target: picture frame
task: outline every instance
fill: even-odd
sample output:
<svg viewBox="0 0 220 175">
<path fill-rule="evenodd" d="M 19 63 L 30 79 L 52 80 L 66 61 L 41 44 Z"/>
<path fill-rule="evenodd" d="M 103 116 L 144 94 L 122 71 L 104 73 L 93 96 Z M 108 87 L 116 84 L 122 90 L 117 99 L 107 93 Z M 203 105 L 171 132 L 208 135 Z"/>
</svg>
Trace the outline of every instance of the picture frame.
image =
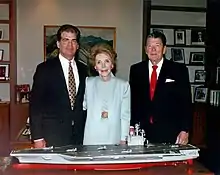
<svg viewBox="0 0 220 175">
<path fill-rule="evenodd" d="M 0 40 L 3 40 L 3 29 L 0 28 Z"/>
<path fill-rule="evenodd" d="M 220 84 L 220 67 L 217 67 L 216 70 L 216 84 Z"/>
<path fill-rule="evenodd" d="M 4 50 L 2 49 L 0 49 L 0 61 L 4 60 L 3 59 L 4 54 Z"/>
<path fill-rule="evenodd" d="M 153 27 L 152 32 L 157 32 L 164 33 L 163 30 L 164 29 L 154 28 Z"/>
<path fill-rule="evenodd" d="M 194 45 L 205 45 L 205 29 L 199 28 L 195 28 L 197 29 L 191 29 L 191 44 Z"/>
<path fill-rule="evenodd" d="M 182 48 L 171 48 L 171 57 L 173 58 L 171 58 L 174 62 L 185 63 L 185 58 L 184 49 Z"/>
<path fill-rule="evenodd" d="M 0 80 L 9 80 L 9 65 L 7 64 L 0 64 Z"/>
<path fill-rule="evenodd" d="M 208 88 L 206 87 L 198 86 L 200 87 L 196 87 L 195 92 L 195 97 L 194 102 L 206 103 L 207 101 L 208 92 Z"/>
<path fill-rule="evenodd" d="M 14 86 L 16 87 L 17 101 L 17 102 L 22 103 L 24 103 L 29 102 L 30 92 L 30 85 L 28 84 L 22 84 Z"/>
<path fill-rule="evenodd" d="M 116 47 L 116 27 L 109 27 L 89 26 L 77 26 L 81 32 L 80 47 L 78 52 L 80 60 L 78 61 L 80 61 L 86 65 L 87 65 L 90 52 L 90 48 L 94 45 L 100 42 L 105 42 L 109 44 L 115 49 Z M 56 25 L 44 25 L 44 60 L 46 61 L 47 59 L 56 57 L 58 54 L 58 49 L 56 45 L 56 33 L 60 26 Z"/>
<path fill-rule="evenodd" d="M 220 56 L 219 57 L 218 56 L 216 60 L 217 66 L 220 66 Z"/>
<path fill-rule="evenodd" d="M 205 63 L 205 52 L 190 52 L 190 56 L 189 63 L 191 65 L 204 65 Z"/>
<path fill-rule="evenodd" d="M 185 45 L 186 43 L 186 31 L 182 29 L 175 29 L 174 32 L 174 45 Z"/>
<path fill-rule="evenodd" d="M 206 79 L 206 71 L 204 70 L 195 70 L 195 77 L 194 82 L 197 82 L 204 83 Z"/>
<path fill-rule="evenodd" d="M 202 86 L 199 84 L 191 84 L 191 91 L 192 103 L 194 103 L 195 96 L 195 92 L 196 88 Z"/>
</svg>

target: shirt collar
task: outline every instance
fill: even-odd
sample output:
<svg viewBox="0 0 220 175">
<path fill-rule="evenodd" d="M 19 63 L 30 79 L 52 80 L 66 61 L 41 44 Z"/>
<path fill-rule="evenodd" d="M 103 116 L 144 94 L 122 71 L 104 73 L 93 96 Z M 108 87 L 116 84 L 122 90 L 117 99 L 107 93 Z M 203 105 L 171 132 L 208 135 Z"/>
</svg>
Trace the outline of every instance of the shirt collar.
<svg viewBox="0 0 220 175">
<path fill-rule="evenodd" d="M 59 58 L 62 63 L 67 64 L 68 62 L 68 65 L 70 61 L 60 54 L 59 53 Z M 73 60 L 72 58 L 71 63 L 73 63 L 74 66 L 75 64 L 75 60 L 73 56 Z"/>
<path fill-rule="evenodd" d="M 157 65 L 160 70 L 164 61 L 164 59 L 163 57 Z M 153 65 L 149 59 L 149 66 L 151 69 Z"/>
</svg>

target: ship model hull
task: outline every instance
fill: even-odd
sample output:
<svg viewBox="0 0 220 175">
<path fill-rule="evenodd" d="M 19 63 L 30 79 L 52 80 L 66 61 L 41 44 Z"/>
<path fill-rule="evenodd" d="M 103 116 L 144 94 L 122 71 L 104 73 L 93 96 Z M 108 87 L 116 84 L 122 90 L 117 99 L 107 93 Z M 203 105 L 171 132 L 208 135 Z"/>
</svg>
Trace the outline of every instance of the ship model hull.
<svg viewBox="0 0 220 175">
<path fill-rule="evenodd" d="M 197 147 L 190 145 L 180 145 L 158 144 L 153 145 L 137 146 L 118 145 L 92 146 L 71 146 L 57 147 L 52 147 L 41 149 L 26 149 L 22 150 L 12 151 L 10 155 L 17 158 L 20 164 L 31 166 L 29 164 L 33 165 L 40 164 L 43 166 L 54 165 L 72 165 L 73 169 L 80 169 L 80 167 L 84 169 L 104 169 L 108 168 L 115 169 L 113 168 L 119 169 L 124 167 L 130 168 L 147 166 L 145 165 L 150 164 L 154 164 L 167 162 L 166 165 L 170 162 L 176 162 L 192 160 L 199 156 L 199 150 Z"/>
</svg>

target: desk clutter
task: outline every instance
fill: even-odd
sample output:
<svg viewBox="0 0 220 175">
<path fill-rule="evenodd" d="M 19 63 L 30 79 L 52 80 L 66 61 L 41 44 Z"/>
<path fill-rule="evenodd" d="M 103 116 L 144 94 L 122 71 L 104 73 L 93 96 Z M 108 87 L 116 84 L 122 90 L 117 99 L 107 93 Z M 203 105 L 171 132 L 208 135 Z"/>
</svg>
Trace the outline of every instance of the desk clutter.
<svg viewBox="0 0 220 175">
<path fill-rule="evenodd" d="M 29 102 L 30 90 L 30 85 L 28 84 L 22 84 L 20 85 L 16 85 L 16 86 L 17 102 L 21 103 L 25 103 Z"/>
<path fill-rule="evenodd" d="M 0 157 L 0 171 L 4 171 L 10 164 L 12 160 L 12 157 Z"/>
<path fill-rule="evenodd" d="M 24 128 L 21 133 L 22 136 L 28 137 L 29 140 L 31 140 L 31 133 L 29 121 L 29 117 L 28 116 L 25 127 Z"/>
</svg>

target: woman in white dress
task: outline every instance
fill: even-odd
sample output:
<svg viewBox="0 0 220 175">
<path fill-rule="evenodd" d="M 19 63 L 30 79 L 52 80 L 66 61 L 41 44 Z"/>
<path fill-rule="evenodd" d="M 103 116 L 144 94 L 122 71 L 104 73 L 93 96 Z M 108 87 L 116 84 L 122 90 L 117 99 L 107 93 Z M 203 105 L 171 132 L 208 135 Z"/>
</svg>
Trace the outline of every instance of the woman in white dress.
<svg viewBox="0 0 220 175">
<path fill-rule="evenodd" d="M 124 80 L 117 78 L 113 75 L 112 71 L 116 62 L 117 55 L 111 46 L 102 42 L 101 44 L 95 45 L 91 50 L 91 63 L 99 75 L 95 77 L 88 77 L 86 80 L 86 85 L 85 96 L 83 105 L 85 110 L 87 110 L 87 117 L 85 127 L 84 138 L 83 145 L 96 145 L 119 144 L 126 144 L 126 140 L 128 136 L 129 132 L 130 120 L 130 87 L 128 82 Z"/>
</svg>

